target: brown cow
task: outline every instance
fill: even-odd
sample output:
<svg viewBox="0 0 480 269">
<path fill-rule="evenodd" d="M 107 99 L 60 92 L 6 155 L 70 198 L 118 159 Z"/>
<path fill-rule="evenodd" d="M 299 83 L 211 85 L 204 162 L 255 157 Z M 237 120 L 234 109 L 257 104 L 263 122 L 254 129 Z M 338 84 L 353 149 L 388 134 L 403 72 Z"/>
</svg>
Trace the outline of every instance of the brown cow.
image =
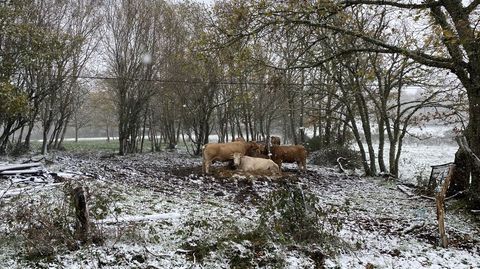
<svg viewBox="0 0 480 269">
<path fill-rule="evenodd" d="M 246 140 L 242 137 L 238 137 L 233 140 L 236 141 L 239 142 L 237 141 L 245 142 Z"/>
<path fill-rule="evenodd" d="M 271 145 L 279 145 L 281 144 L 281 140 L 280 137 L 276 136 L 271 136 L 270 139 Z"/>
<path fill-rule="evenodd" d="M 254 153 L 253 155 L 249 155 L 249 156 L 263 158 L 267 158 L 265 159 L 271 158 L 268 156 L 271 156 L 271 147 L 276 145 L 280 145 L 280 137 L 276 136 L 270 136 L 270 142 L 267 138 L 267 141 L 256 141 L 259 147 L 259 153 Z"/>
<path fill-rule="evenodd" d="M 202 169 L 204 173 L 208 174 L 210 165 L 215 161 L 226 161 L 233 160 L 233 153 L 239 153 L 243 155 L 250 155 L 254 152 L 258 151 L 258 146 L 255 142 L 251 142 L 235 141 L 237 142 L 223 143 L 211 143 L 204 145 L 203 152 L 203 156 Z"/>
<path fill-rule="evenodd" d="M 276 145 L 271 147 L 272 159 L 281 169 L 282 162 L 289 163 L 297 163 L 298 169 L 301 170 L 306 170 L 306 162 L 307 152 L 304 146 L 299 145 L 285 146 L 278 146 Z"/>
</svg>

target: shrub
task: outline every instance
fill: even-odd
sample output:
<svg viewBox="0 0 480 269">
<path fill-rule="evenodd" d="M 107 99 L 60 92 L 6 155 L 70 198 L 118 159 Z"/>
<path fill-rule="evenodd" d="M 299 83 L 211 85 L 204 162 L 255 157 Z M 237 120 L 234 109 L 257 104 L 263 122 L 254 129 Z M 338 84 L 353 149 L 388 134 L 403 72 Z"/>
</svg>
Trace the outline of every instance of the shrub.
<svg viewBox="0 0 480 269">
<path fill-rule="evenodd" d="M 323 166 L 333 166 L 338 164 L 337 159 L 341 157 L 345 159 L 345 161 L 342 161 L 342 166 L 347 169 L 352 169 L 361 168 L 362 164 L 361 157 L 359 152 L 351 149 L 347 146 L 330 146 L 314 152 L 310 153 L 310 162 L 313 164 Z"/>
<path fill-rule="evenodd" d="M 274 240 L 288 244 L 314 244 L 318 245 L 326 252 L 330 254 L 335 252 L 339 246 L 337 234 L 342 227 L 342 223 L 337 215 L 339 209 L 335 208 L 322 208 L 318 197 L 296 184 L 285 184 L 282 188 L 272 193 L 268 199 L 264 207 L 260 208 L 260 224 L 258 228 L 264 233 Z"/>
<path fill-rule="evenodd" d="M 30 148 L 26 145 L 23 143 L 17 143 L 19 144 L 11 145 L 11 151 L 10 153 L 11 155 L 16 157 L 26 155 L 30 150 Z"/>
<path fill-rule="evenodd" d="M 322 137 L 316 136 L 312 138 L 307 138 L 305 144 L 306 149 L 310 152 L 313 152 L 321 149 L 323 145 L 323 142 L 321 138 Z"/>
<path fill-rule="evenodd" d="M 279 190 L 272 192 L 258 211 L 260 215 L 259 220 L 252 230 L 242 231 L 234 226 L 230 227 L 218 239 L 207 238 L 183 244 L 181 249 L 187 249 L 189 257 L 199 262 L 205 261 L 211 251 L 219 251 L 228 259 L 230 268 L 249 268 L 262 267 L 283 268 L 286 262 L 285 256 L 281 254 L 285 249 L 298 251 L 311 258 L 319 269 L 323 265 L 325 256 L 335 254 L 346 245 L 339 239 L 338 234 L 342 226 L 342 222 L 338 216 L 340 211 L 345 209 L 332 207 L 328 208 L 320 206 L 321 202 L 313 193 L 303 189 L 296 184 L 286 184 L 281 186 Z"/>
<path fill-rule="evenodd" d="M 5 210 L 0 217 L 4 220 L 7 225 L 9 233 L 20 237 L 22 240 L 24 254 L 27 259 L 34 260 L 47 258 L 51 258 L 58 253 L 69 250 L 71 251 L 79 249 L 81 243 L 94 243 L 99 244 L 103 243 L 103 236 L 101 231 L 97 227 L 92 224 L 87 238 L 78 233 L 78 225 L 74 209 L 72 205 L 71 198 L 72 185 L 66 183 L 62 192 L 55 192 L 54 196 L 45 194 L 35 197 L 28 195 L 16 197 L 16 202 L 9 210 Z"/>
</svg>

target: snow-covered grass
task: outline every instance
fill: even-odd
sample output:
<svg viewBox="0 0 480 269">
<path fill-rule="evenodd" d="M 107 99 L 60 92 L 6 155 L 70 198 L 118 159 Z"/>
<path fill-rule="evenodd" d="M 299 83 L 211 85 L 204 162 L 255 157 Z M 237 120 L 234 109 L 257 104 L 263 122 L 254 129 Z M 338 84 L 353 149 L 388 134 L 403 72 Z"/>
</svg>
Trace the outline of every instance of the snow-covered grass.
<svg viewBox="0 0 480 269">
<path fill-rule="evenodd" d="M 403 145 L 402 152 L 399 164 L 399 178 L 405 181 L 416 185 L 420 179 L 425 180 L 430 177 L 431 170 L 431 166 L 454 162 L 455 154 L 458 149 L 457 145 L 447 143 L 431 144 L 412 143 Z"/>
<path fill-rule="evenodd" d="M 0 200 L 0 268 L 231 268 L 235 262 L 245 262 L 261 255 L 264 264 L 257 263 L 249 267 L 278 268 L 313 268 L 315 263 L 311 251 L 322 246 L 311 244 L 284 244 L 274 240 L 258 242 L 260 238 L 249 235 L 258 226 L 261 210 L 270 194 L 286 184 L 292 184 L 314 194 L 320 208 L 336 208 L 339 216 L 335 216 L 343 225 L 338 235 L 343 247 L 339 247 L 339 254 L 326 257 L 325 264 L 326 268 L 365 268 L 368 263 L 380 268 L 476 268 L 480 263 L 478 221 L 463 213 L 456 201 L 448 201 L 446 225 L 452 245 L 447 249 L 438 248 L 435 206 L 434 202 L 420 198 L 410 198 L 396 188 L 396 182 L 373 178 L 363 178 L 336 173 L 333 168 L 324 168 L 311 165 L 305 173 L 296 172 L 296 165 L 285 165 L 286 172 L 283 178 L 265 178 L 249 176 L 204 176 L 200 174 L 201 160 L 181 153 L 169 153 L 141 154 L 122 157 L 108 154 L 82 152 L 81 154 L 57 153 L 47 168 L 53 172 L 65 172 L 61 175 L 66 181 L 84 185 L 89 189 L 91 215 L 105 239 L 104 245 L 83 245 L 77 250 L 58 249 L 57 253 L 49 258 L 41 256 L 32 261 L 25 259 L 24 240 L 21 234 L 12 235 L 11 219 L 2 218 L 5 212 L 22 212 L 18 205 L 27 205 L 39 199 L 54 200 L 64 195 L 64 183 L 47 178 L 48 183 L 35 183 L 15 182 L 12 186 L 8 180 L 0 179 L 0 195 L 9 187 L 11 196 Z M 407 145 L 404 158 L 412 161 L 400 164 L 405 168 L 414 169 L 445 162 L 445 146 L 433 146 Z M 59 213 L 53 208 L 52 216 Z"/>
</svg>

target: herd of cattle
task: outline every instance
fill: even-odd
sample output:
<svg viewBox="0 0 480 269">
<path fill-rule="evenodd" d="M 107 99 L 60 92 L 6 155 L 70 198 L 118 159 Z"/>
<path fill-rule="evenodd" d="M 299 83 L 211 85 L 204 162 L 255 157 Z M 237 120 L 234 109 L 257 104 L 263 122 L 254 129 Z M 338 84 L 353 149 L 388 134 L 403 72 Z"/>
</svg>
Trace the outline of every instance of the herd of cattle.
<svg viewBox="0 0 480 269">
<path fill-rule="evenodd" d="M 281 174 L 281 163 L 296 163 L 299 170 L 305 170 L 307 153 L 306 149 L 300 145 L 280 145 L 280 137 L 273 136 L 266 142 L 245 141 L 243 138 L 237 138 L 234 142 L 226 143 L 211 143 L 204 145 L 203 152 L 203 160 L 202 167 L 204 173 L 209 174 L 211 164 L 216 161 L 225 162 L 230 162 L 238 171 L 267 173 L 274 174 Z"/>
</svg>

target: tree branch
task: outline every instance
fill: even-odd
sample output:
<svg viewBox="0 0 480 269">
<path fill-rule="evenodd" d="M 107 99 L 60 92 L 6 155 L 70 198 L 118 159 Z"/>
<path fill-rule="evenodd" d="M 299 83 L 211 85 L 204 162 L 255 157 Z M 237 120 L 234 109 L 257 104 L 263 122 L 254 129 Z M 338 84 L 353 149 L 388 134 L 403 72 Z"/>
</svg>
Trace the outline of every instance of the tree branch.
<svg viewBox="0 0 480 269">
<path fill-rule="evenodd" d="M 367 48 L 359 48 L 357 49 L 352 49 L 344 50 L 334 54 L 333 55 L 323 59 L 320 59 L 310 64 L 300 65 L 282 68 L 275 65 L 265 64 L 264 65 L 271 68 L 279 70 L 298 69 L 302 69 L 313 68 L 318 67 L 339 57 L 348 55 L 359 52 L 371 52 L 371 49 Z M 383 49 L 377 49 L 376 52 L 383 53 L 388 53 L 391 51 Z"/>
<path fill-rule="evenodd" d="M 480 0 L 474 0 L 471 4 L 464 8 L 464 11 L 468 14 L 472 12 L 480 3 Z"/>
<path fill-rule="evenodd" d="M 316 24 L 309 21 L 299 20 L 292 20 L 285 18 L 288 22 L 296 24 L 301 24 L 308 25 L 314 27 L 319 27 L 330 30 L 338 32 L 359 38 L 374 45 L 388 50 L 389 53 L 398 53 L 406 56 L 418 62 L 429 66 L 453 70 L 455 66 L 452 62 L 451 58 L 440 57 L 431 55 L 417 51 L 409 50 L 392 45 L 380 40 L 365 35 L 365 34 L 345 29 L 335 26 L 324 23 L 318 23 Z M 366 50 L 373 52 L 384 52 L 377 48 L 367 48 Z M 468 66 L 466 63 L 462 62 L 465 67 Z"/>
<path fill-rule="evenodd" d="M 429 8 L 442 5 L 439 1 L 434 1 L 420 4 L 406 3 L 401 3 L 397 1 L 374 0 L 373 0 L 347 0 L 341 3 L 342 4 L 346 6 L 361 5 L 384 5 L 402 8 L 409 9 L 422 9 Z"/>
</svg>

